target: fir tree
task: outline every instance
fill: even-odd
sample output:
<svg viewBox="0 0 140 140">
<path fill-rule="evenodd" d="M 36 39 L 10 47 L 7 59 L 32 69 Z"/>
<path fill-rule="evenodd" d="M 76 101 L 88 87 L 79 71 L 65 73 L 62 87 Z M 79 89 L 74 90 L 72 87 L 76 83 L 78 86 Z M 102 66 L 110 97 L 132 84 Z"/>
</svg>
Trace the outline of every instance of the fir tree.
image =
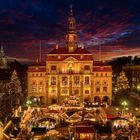
<svg viewBox="0 0 140 140">
<path fill-rule="evenodd" d="M 119 76 L 117 78 L 116 87 L 118 92 L 126 91 L 126 90 L 130 88 L 129 85 L 128 79 L 125 74 L 125 72 L 121 71 L 123 72 L 120 72 Z"/>
</svg>

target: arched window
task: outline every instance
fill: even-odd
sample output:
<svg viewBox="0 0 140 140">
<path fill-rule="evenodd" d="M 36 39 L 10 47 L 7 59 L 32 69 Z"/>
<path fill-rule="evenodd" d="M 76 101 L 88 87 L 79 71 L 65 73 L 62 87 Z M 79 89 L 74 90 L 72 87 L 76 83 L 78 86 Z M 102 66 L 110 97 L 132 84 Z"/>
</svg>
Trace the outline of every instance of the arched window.
<svg viewBox="0 0 140 140">
<path fill-rule="evenodd" d="M 51 77 L 51 85 L 56 85 L 56 77 Z"/>
<path fill-rule="evenodd" d="M 89 85 L 90 81 L 89 83 L 89 77 L 87 77 L 89 76 L 85 77 L 85 85 Z"/>
<path fill-rule="evenodd" d="M 68 77 L 64 76 L 63 78 L 62 76 L 62 85 L 64 86 L 68 85 Z"/>
<path fill-rule="evenodd" d="M 80 83 L 80 77 L 78 76 L 74 76 L 74 85 L 79 85 Z"/>
<path fill-rule="evenodd" d="M 96 86 L 96 93 L 99 93 L 100 91 L 100 87 L 98 86 Z"/>
<path fill-rule="evenodd" d="M 85 94 L 89 94 L 89 90 L 85 90 Z"/>
<path fill-rule="evenodd" d="M 103 93 L 107 93 L 107 87 L 103 87 Z"/>
<path fill-rule="evenodd" d="M 74 90 L 74 94 L 79 94 L 79 90 Z"/>
</svg>

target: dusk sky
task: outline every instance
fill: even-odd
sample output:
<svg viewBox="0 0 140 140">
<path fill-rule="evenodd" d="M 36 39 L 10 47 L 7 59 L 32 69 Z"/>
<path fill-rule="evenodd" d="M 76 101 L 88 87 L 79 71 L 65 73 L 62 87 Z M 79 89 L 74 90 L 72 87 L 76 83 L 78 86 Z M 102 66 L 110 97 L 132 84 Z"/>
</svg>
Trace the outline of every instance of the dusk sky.
<svg viewBox="0 0 140 140">
<path fill-rule="evenodd" d="M 0 0 L 0 42 L 4 47 L 5 52 L 8 57 L 16 58 L 21 61 L 36 60 L 39 55 L 39 48 L 40 40 L 42 43 L 42 56 L 45 61 L 45 56 L 48 52 L 54 48 L 57 43 L 60 47 L 65 45 L 65 34 L 67 30 L 67 19 L 69 15 L 69 7 L 72 3 L 75 18 L 76 18 L 77 23 L 78 41 L 79 47 L 82 43 L 89 50 L 94 53 L 93 54 L 96 61 L 99 57 L 99 49 L 98 45 L 101 44 L 101 49 L 102 59 L 105 60 L 114 58 L 118 57 L 131 55 L 133 56 L 140 55 L 140 0 Z"/>
</svg>

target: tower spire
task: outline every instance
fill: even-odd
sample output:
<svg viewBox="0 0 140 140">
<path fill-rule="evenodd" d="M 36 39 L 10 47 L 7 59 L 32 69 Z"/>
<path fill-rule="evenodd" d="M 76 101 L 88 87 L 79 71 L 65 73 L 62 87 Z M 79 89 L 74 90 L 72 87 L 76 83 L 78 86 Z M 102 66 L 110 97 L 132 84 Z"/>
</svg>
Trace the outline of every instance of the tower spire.
<svg viewBox="0 0 140 140">
<path fill-rule="evenodd" d="M 1 45 L 0 54 L 0 56 L 4 57 L 5 53 L 4 55 L 4 50 L 3 45 Z"/>
<path fill-rule="evenodd" d="M 69 52 L 74 52 L 77 48 L 78 44 L 77 46 L 77 36 L 76 25 L 76 21 L 73 15 L 73 9 L 71 4 L 70 6 L 70 15 L 68 19 L 68 29 L 66 35 L 66 47 L 67 47 Z"/>
<path fill-rule="evenodd" d="M 73 16 L 73 7 L 71 3 L 70 8 L 70 16 Z"/>
</svg>

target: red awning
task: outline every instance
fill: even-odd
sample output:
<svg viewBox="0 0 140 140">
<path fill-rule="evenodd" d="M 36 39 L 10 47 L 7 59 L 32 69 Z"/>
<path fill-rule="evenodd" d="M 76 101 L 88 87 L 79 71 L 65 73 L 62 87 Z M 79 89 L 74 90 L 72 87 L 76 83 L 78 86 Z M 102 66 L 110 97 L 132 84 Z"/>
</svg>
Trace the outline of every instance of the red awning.
<svg viewBox="0 0 140 140">
<path fill-rule="evenodd" d="M 107 117 L 107 119 L 114 119 L 118 117 L 111 114 L 108 114 Z"/>
</svg>

